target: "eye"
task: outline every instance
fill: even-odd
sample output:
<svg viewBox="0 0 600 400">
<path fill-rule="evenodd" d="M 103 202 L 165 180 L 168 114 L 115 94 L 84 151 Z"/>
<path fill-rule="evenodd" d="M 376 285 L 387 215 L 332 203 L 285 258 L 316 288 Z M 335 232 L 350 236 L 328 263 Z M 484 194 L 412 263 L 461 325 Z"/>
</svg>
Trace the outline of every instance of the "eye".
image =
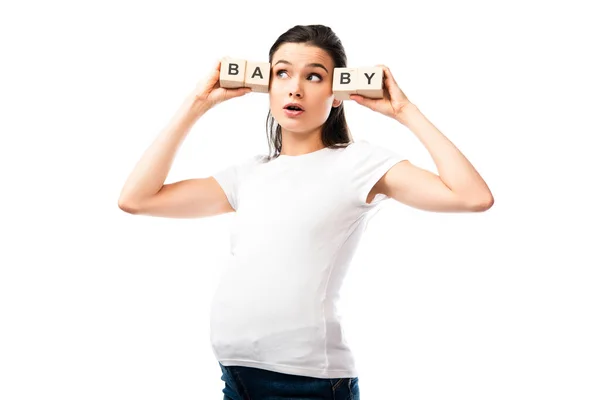
<svg viewBox="0 0 600 400">
<path fill-rule="evenodd" d="M 311 73 L 308 75 L 308 79 L 311 81 L 322 81 L 323 79 L 321 75 L 317 73 Z M 283 70 L 283 69 L 278 71 L 274 74 L 278 77 L 283 77 L 282 75 L 284 72 L 287 76 L 287 70 Z M 314 77 L 318 78 L 318 80 L 312 79 L 310 78 Z"/>
<path fill-rule="evenodd" d="M 317 77 L 319 81 L 322 81 L 322 77 L 319 74 L 315 73 L 311 73 L 310 75 L 309 73 L 309 78 L 313 76 Z"/>
</svg>

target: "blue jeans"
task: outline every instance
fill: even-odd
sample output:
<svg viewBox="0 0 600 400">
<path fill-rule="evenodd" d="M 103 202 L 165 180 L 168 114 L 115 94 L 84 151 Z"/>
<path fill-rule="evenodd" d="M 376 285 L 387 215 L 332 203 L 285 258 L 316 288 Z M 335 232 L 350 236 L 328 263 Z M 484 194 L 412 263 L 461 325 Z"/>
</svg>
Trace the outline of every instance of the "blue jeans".
<svg viewBox="0 0 600 400">
<path fill-rule="evenodd" d="M 308 400 L 360 400 L 359 394 L 358 377 L 340 378 L 327 379 L 286 374 L 256 368 L 241 366 L 224 366 L 219 363 L 223 374 L 221 378 L 225 383 L 223 400 L 285 400 L 289 399 Z"/>
</svg>

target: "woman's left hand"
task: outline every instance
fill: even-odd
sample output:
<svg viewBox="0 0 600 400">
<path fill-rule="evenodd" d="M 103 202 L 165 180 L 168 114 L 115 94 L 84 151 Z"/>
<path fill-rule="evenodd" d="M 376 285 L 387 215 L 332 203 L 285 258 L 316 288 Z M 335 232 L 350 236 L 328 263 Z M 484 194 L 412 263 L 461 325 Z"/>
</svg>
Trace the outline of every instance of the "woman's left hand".
<svg viewBox="0 0 600 400">
<path fill-rule="evenodd" d="M 394 119 L 398 120 L 404 108 L 408 105 L 412 104 L 407 97 L 399 87 L 392 75 L 388 67 L 380 64 L 376 66 L 383 68 L 383 78 L 384 88 L 383 92 L 384 98 L 380 99 L 373 99 L 355 94 L 350 95 L 350 98 L 360 104 L 372 110 Z"/>
</svg>

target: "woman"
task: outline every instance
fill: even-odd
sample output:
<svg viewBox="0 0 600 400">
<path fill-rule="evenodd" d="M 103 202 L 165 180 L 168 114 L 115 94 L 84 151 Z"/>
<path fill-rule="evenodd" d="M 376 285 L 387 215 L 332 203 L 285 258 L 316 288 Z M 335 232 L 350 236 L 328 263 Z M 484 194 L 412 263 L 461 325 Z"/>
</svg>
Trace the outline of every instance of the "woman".
<svg viewBox="0 0 600 400">
<path fill-rule="evenodd" d="M 345 340 L 336 305 L 343 279 L 367 222 L 381 202 L 390 198 L 419 209 L 441 212 L 471 212 L 488 210 L 494 201 L 485 182 L 461 152 L 433 126 L 407 98 L 395 81 L 389 69 L 384 66 L 385 98 L 369 99 L 353 94 L 352 100 L 399 122 L 409 128 L 427 148 L 440 172 L 439 176 L 415 166 L 395 152 L 367 141 L 353 141 L 346 123 L 343 105 L 332 93 L 333 68 L 346 66 L 346 54 L 340 41 L 330 28 L 320 25 L 294 26 L 278 38 L 268 53 L 272 69 L 269 92 L 270 106 L 267 127 L 272 154 L 250 157 L 217 172 L 211 177 L 164 184 L 176 151 L 197 119 L 221 102 L 247 94 L 251 89 L 226 89 L 219 87 L 220 64 L 190 95 L 167 127 L 142 157 L 125 184 L 119 202 L 120 208 L 130 213 L 167 217 L 207 217 L 235 211 L 230 253 L 211 309 L 211 344 L 223 374 L 225 399 L 296 398 L 359 398 L 358 378 L 352 354 Z"/>
</svg>

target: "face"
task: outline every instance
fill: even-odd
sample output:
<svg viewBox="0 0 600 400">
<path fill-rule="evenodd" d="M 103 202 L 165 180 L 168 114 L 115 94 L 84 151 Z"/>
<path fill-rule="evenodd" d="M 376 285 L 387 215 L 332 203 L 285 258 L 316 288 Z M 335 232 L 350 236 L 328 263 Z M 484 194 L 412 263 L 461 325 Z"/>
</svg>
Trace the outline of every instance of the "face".
<svg viewBox="0 0 600 400">
<path fill-rule="evenodd" d="M 296 133 L 313 133 L 320 130 L 330 113 L 332 107 L 338 107 L 342 102 L 335 99 L 332 90 L 332 81 L 334 64 L 332 59 L 327 52 L 317 47 L 299 43 L 285 43 L 274 53 L 271 63 L 272 68 L 269 94 L 271 114 L 284 131 Z M 286 110 L 285 106 L 290 103 L 298 103 L 304 111 L 296 111 Z"/>
</svg>

